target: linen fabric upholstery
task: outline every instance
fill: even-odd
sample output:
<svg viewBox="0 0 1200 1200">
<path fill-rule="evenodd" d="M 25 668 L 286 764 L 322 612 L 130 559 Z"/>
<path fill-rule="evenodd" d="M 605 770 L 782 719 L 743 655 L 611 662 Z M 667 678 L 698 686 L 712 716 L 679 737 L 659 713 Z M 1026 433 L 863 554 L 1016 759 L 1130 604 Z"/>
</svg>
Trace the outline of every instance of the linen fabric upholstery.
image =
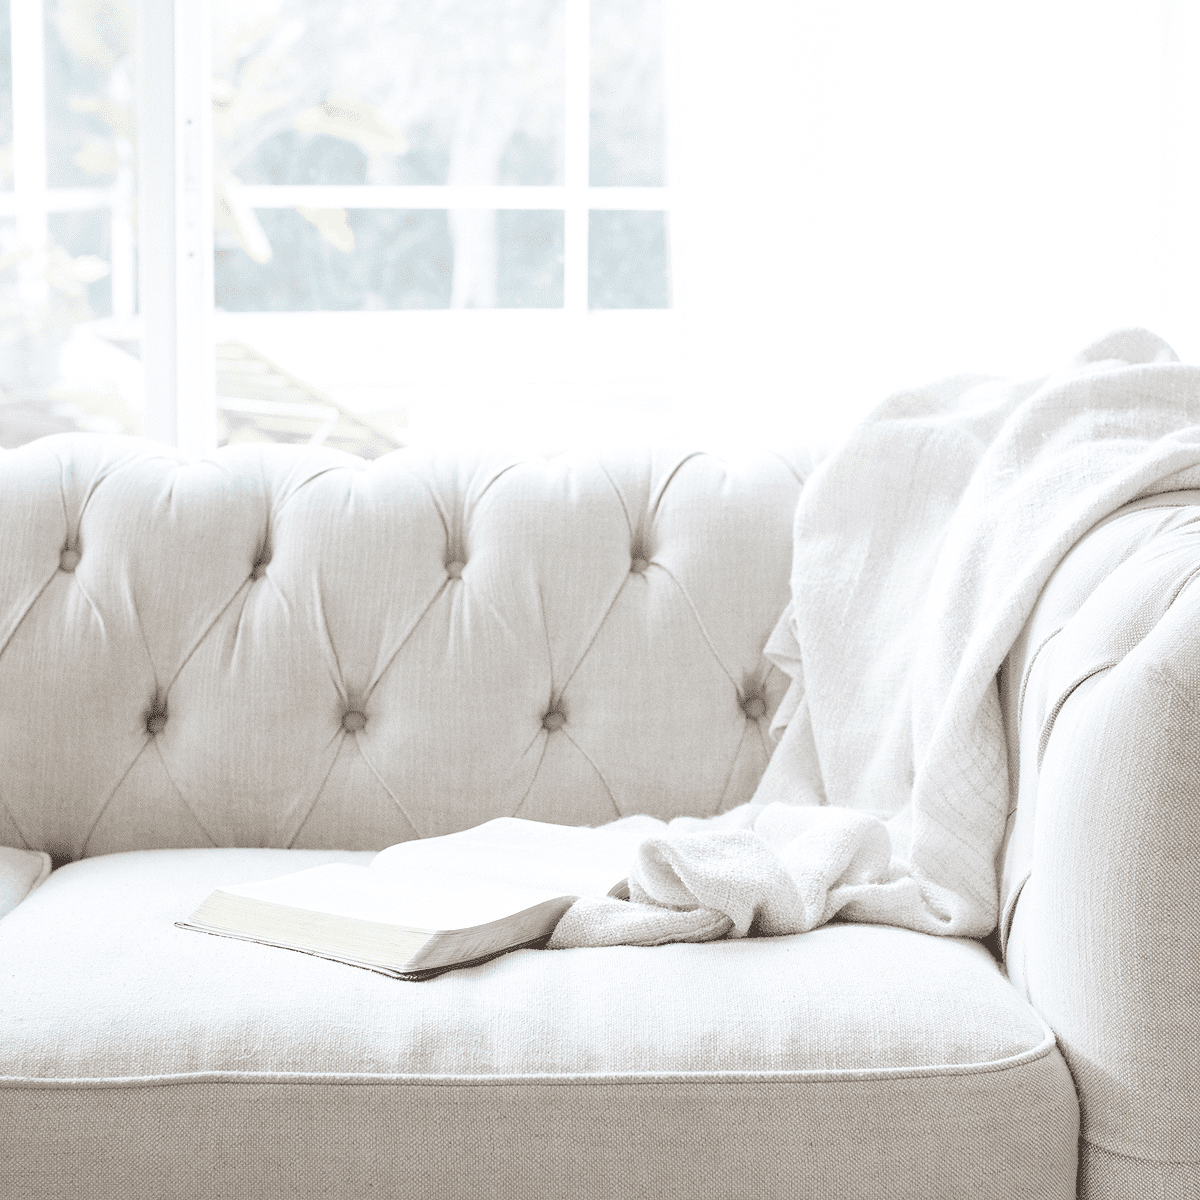
<svg viewBox="0 0 1200 1200">
<path fill-rule="evenodd" d="M 1061 562 L 1000 674 L 1010 759 L 1010 832 L 1003 868 L 1001 936 L 1011 979 L 1054 1028 L 1079 1090 L 1081 1109 L 1080 1195 L 1095 1200 L 1132 1196 L 1169 1198 L 1200 1195 L 1200 749 L 1200 492 L 1189 491 L 1140 499 L 1097 525 Z"/>
<path fill-rule="evenodd" d="M 257 445 L 230 446 L 196 462 L 154 443 L 92 435 L 57 435 L 0 455 L 0 725 L 0 843 L 46 850 L 58 861 L 135 848 L 221 846 L 376 849 L 410 838 L 455 832 L 501 815 L 593 825 L 631 814 L 708 816 L 748 801 L 770 755 L 769 722 L 787 683 L 761 652 L 787 597 L 791 518 L 808 464 L 804 452 L 728 462 L 689 450 L 617 451 L 549 459 L 397 451 L 371 464 L 334 450 Z"/>
<path fill-rule="evenodd" d="M 850 1197 L 874 1196 L 1062 1198 L 1074 1195 L 1077 1113 L 1074 1088 L 1048 1029 L 977 943 L 883 927 L 834 923 L 807 935 L 693 945 L 515 952 L 483 965 L 411 985 L 304 954 L 176 929 L 171 923 L 217 887 L 334 861 L 367 863 L 366 853 L 237 849 L 120 852 L 67 864 L 0 926 L 0 1130 L 0 1177 L 11 1182 L 5 1198 L 363 1195 L 399 1179 L 411 1195 L 479 1197 Z M 197 1128 L 219 1154 L 196 1147 Z"/>
<path fill-rule="evenodd" d="M 63 866 L 0 922 L 0 1188 L 7 1197 L 356 1195 L 403 1183 L 417 1196 L 1072 1196 L 1102 1197 L 1196 1192 L 1196 932 L 1195 592 L 1183 563 L 1194 522 L 1166 496 L 1104 522 L 1062 563 L 1000 675 L 1011 769 L 1008 848 L 999 862 L 1010 986 L 972 943 L 839 922 L 802 936 L 661 947 L 514 953 L 481 967 L 411 986 L 300 954 L 174 929 L 215 886 L 369 856 L 390 843 L 512 815 L 595 826 L 629 814 L 705 817 L 749 801 L 770 753 L 769 724 L 789 681 L 761 653 L 788 595 L 793 510 L 816 456 L 798 452 L 732 461 L 682 450 L 614 450 L 554 459 L 399 452 L 371 465 L 327 449 L 240 446 L 197 462 L 136 439 L 66 434 L 0 455 L 0 844 L 52 853 Z M 1032 662 L 1026 708 L 1018 711 L 1025 656 L 1078 617 L 1080 635 Z M 1048 1043 L 1037 1011 L 1059 1035 L 1066 1059 Z"/>
<path fill-rule="evenodd" d="M 13 910 L 25 897 L 45 880 L 50 872 L 52 863 L 49 855 L 44 852 L 14 849 L 10 847 L 0 846 L 0 919 Z"/>
</svg>

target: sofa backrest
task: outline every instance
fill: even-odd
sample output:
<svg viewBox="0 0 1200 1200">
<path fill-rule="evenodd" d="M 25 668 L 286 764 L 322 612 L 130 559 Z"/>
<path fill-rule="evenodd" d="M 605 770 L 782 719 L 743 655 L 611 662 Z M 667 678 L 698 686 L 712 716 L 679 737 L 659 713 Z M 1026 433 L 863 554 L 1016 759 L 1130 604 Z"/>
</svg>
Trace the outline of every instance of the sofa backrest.
<svg viewBox="0 0 1200 1200">
<path fill-rule="evenodd" d="M 748 801 L 770 756 L 769 720 L 789 682 L 761 654 L 789 594 L 792 516 L 811 455 L 767 453 L 738 461 L 662 448 L 543 458 L 399 451 L 371 463 L 325 448 L 241 444 L 194 462 L 154 442 L 96 435 L 57 435 L 0 455 L 0 843 L 48 850 L 58 861 L 120 850 L 210 845 L 375 849 L 412 837 L 445 834 L 502 815 L 596 825 L 626 814 L 708 815 Z"/>
</svg>

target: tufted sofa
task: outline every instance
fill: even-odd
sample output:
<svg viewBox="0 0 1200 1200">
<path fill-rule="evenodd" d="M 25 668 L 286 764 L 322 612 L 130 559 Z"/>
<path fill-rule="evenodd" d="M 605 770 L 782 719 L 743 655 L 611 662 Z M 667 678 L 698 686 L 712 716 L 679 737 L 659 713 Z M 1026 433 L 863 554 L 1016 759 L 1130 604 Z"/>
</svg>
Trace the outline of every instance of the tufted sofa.
<svg viewBox="0 0 1200 1200">
<path fill-rule="evenodd" d="M 1200 1062 L 1196 864 L 1200 861 L 1200 590 L 1200 493 L 1141 500 L 1098 526 L 1063 561 L 1000 674 L 1011 756 L 1012 813 L 1003 866 L 1003 922 L 988 945 L 838 921 L 803 936 L 642 948 L 519 952 L 418 985 L 293 953 L 174 928 L 213 888 L 334 861 L 365 863 L 386 844 L 463 829 L 499 815 L 589 825 L 636 813 L 707 816 L 750 800 L 773 747 L 767 727 L 788 683 L 761 653 L 788 594 L 792 510 L 815 456 L 803 449 L 735 460 L 672 449 L 616 449 L 551 459 L 396 452 L 369 464 L 332 450 L 238 445 L 196 462 L 147 441 L 59 434 L 0 456 L 0 846 L 48 852 L 56 869 L 0 922 L 0 1197 L 25 1198 L 496 1197 L 919 1197 L 1174 1197 L 1200 1195 Z"/>
</svg>

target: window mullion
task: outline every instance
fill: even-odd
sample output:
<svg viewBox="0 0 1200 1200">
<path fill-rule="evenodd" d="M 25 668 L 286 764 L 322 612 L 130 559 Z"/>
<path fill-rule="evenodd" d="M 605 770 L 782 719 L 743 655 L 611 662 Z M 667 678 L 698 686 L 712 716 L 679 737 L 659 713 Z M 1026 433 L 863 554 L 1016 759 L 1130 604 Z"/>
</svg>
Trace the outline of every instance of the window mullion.
<svg viewBox="0 0 1200 1200">
<path fill-rule="evenodd" d="M 364 209 L 459 209 L 481 208 L 519 210 L 562 210 L 568 206 L 642 210 L 669 209 L 671 204 L 669 189 L 643 186 L 586 188 L 582 197 L 577 189 L 545 185 L 471 185 L 279 184 L 234 185 L 240 202 L 253 209 L 298 207 Z"/>
<path fill-rule="evenodd" d="M 139 309 L 142 315 L 145 386 L 143 429 L 146 436 L 177 445 L 191 454 L 214 449 L 217 441 L 213 336 L 211 82 L 211 8 L 209 0 L 142 0 L 138 7 L 139 137 Z"/>
</svg>

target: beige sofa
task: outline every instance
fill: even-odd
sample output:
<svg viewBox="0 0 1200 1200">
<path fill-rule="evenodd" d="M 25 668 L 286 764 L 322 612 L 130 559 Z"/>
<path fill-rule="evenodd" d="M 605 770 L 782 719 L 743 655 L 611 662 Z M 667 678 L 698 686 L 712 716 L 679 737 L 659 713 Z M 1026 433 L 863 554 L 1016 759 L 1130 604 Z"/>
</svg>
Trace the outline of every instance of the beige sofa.
<svg viewBox="0 0 1200 1200">
<path fill-rule="evenodd" d="M 773 749 L 767 726 L 788 682 L 761 654 L 788 596 L 791 516 L 814 455 L 801 450 L 732 461 L 675 449 L 622 449 L 542 459 L 397 452 L 370 464 L 330 450 L 240 445 L 198 463 L 135 439 L 59 434 L 0 457 L 0 847 L 48 852 L 57 869 L 0 921 L 0 1197 L 589 1197 L 971 1197 L 1179 1197 L 1200 1195 L 1200 1003 L 1196 874 L 1200 856 L 1200 589 L 1200 493 L 1139 502 L 1096 528 L 1064 560 L 1000 675 L 1010 737 L 1013 814 L 1004 865 L 1004 920 L 989 945 L 839 921 L 805 935 L 659 947 L 520 952 L 422 984 L 407 983 L 300 954 L 175 928 L 212 888 L 332 861 L 366 862 L 383 846 L 508 815 L 586 825 L 633 813 L 709 815 L 748 801 Z"/>
</svg>

